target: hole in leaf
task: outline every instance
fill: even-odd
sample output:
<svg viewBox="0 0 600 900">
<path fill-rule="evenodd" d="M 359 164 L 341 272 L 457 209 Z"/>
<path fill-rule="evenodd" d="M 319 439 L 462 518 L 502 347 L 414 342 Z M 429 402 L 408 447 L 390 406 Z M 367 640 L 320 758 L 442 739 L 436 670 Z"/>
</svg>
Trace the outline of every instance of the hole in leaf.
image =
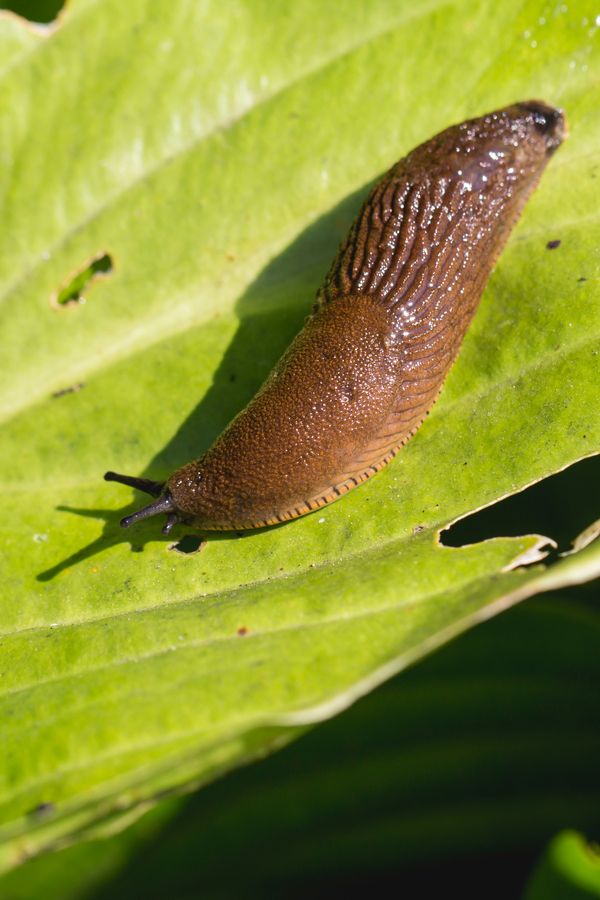
<svg viewBox="0 0 600 900">
<path fill-rule="evenodd" d="M 2 9 L 11 11 L 24 18 L 32 22 L 39 23 L 48 23 L 54 20 L 61 11 L 64 6 L 64 0 L 14 0 L 4 3 Z"/>
<path fill-rule="evenodd" d="M 185 535 L 176 543 L 169 546 L 169 550 L 175 551 L 185 555 L 189 555 L 201 552 L 206 545 L 207 541 L 198 536 L 192 535 Z"/>
<path fill-rule="evenodd" d="M 113 269 L 112 257 L 105 253 L 94 258 L 74 275 L 70 277 L 66 284 L 59 288 L 52 299 L 52 304 L 61 307 L 85 304 L 86 300 L 84 292 L 91 286 L 93 282 L 112 273 Z"/>
<path fill-rule="evenodd" d="M 597 487 L 600 482 L 600 456 L 594 456 L 580 461 L 561 472 L 547 478 L 491 506 L 467 516 L 441 533 L 441 544 L 451 547 L 459 547 L 500 536 L 516 536 L 532 533 L 538 533 L 553 538 L 558 544 L 558 553 L 570 550 L 572 541 L 592 522 L 600 517 L 600 500 Z"/>
</svg>

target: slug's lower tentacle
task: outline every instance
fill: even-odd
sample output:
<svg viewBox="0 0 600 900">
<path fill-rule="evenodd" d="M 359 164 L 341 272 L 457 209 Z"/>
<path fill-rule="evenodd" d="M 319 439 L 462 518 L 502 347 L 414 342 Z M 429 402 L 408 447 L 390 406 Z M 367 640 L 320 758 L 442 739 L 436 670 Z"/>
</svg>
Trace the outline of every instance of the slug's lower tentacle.
<svg viewBox="0 0 600 900">
<path fill-rule="evenodd" d="M 169 491 L 166 491 L 161 497 L 151 504 L 122 519 L 120 523 L 122 527 L 128 527 L 132 524 L 146 518 L 154 516 L 163 513 L 173 513 L 177 510 L 175 504 Z M 173 517 L 170 514 L 166 528 Z M 171 522 L 170 529 L 175 522 Z"/>
<path fill-rule="evenodd" d="M 170 534 L 171 531 L 174 526 L 182 521 L 182 520 L 178 513 L 170 513 L 165 524 L 161 530 L 162 534 L 166 535 Z"/>
</svg>

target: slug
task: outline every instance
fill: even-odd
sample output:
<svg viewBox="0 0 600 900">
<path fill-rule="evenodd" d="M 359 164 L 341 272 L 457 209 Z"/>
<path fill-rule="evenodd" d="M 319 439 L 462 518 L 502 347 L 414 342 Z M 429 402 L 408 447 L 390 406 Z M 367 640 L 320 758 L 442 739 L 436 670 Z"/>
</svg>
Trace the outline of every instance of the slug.
<svg viewBox="0 0 600 900">
<path fill-rule="evenodd" d="M 369 478 L 387 464 L 416 431 L 437 398 L 475 312 L 487 279 L 508 236 L 547 162 L 567 133 L 563 112 L 538 101 L 518 103 L 452 127 L 423 143 L 389 170 L 370 193 L 321 286 L 311 316 L 256 395 L 201 458 L 180 468 L 164 483 L 107 472 L 104 477 L 149 493 L 157 500 L 120 521 L 124 527 L 156 514 L 167 513 L 163 534 L 180 522 L 205 530 L 246 530 L 284 522 L 326 506 Z"/>
</svg>

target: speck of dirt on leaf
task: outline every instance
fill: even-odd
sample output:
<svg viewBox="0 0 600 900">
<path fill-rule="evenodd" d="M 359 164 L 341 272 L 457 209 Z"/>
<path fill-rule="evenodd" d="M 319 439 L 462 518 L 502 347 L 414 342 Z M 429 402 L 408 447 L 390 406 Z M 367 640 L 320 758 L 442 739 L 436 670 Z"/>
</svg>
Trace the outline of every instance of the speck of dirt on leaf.
<svg viewBox="0 0 600 900">
<path fill-rule="evenodd" d="M 49 818 L 48 817 L 55 813 L 56 809 L 55 805 L 50 802 L 43 802 L 34 807 L 31 811 L 30 809 L 29 815 L 39 819 Z"/>
<path fill-rule="evenodd" d="M 52 393 L 52 397 L 56 399 L 72 393 L 77 393 L 85 387 L 85 382 L 79 382 L 75 384 L 56 391 Z"/>
</svg>

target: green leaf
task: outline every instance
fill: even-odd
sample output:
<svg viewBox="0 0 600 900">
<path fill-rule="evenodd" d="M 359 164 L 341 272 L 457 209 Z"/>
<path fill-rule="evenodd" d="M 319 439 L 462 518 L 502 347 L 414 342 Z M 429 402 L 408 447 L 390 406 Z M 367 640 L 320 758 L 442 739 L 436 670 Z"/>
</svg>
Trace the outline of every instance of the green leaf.
<svg viewBox="0 0 600 900">
<path fill-rule="evenodd" d="M 600 608 L 586 605 L 571 591 L 523 604 L 463 637 L 262 763 L 233 773 L 194 797 L 166 800 L 124 832 L 104 840 L 79 844 L 60 853 L 39 857 L 0 880 L 2 900 L 24 900 L 49 894 L 53 900 L 143 898 L 298 897 L 343 896 L 345 886 L 352 885 L 352 896 L 389 893 L 389 884 L 401 884 L 406 896 L 435 897 L 440 885 L 461 881 L 461 898 L 520 896 L 525 873 L 549 837 L 567 822 L 592 834 L 600 824 L 600 725 L 597 714 Z"/>
<path fill-rule="evenodd" d="M 281 8 L 256 0 L 224 13 L 221 4 L 78 1 L 44 38 L 16 38 L 14 19 L 0 19 L 2 97 L 0 193 L 4 226 L 0 248 L 1 460 L 4 505 L 0 658 L 0 864 L 5 867 L 102 824 L 113 826 L 164 791 L 188 788 L 289 740 L 305 725 L 334 714 L 380 682 L 472 625 L 541 590 L 591 579 L 600 573 L 598 541 L 548 567 L 516 568 L 541 556 L 543 537 L 501 538 L 457 549 L 440 546 L 438 532 L 452 521 L 600 450 L 597 380 L 600 333 L 597 151 L 600 141 L 597 26 L 581 2 L 548 11 L 542 2 L 497 4 L 356 2 L 340 15 L 339 3 L 303 0 Z M 532 95 L 565 107 L 572 136 L 553 160 L 498 266 L 442 398 L 414 441 L 382 474 L 320 514 L 245 537 L 213 535 L 198 555 L 176 553 L 151 521 L 125 536 L 117 523 L 132 492 L 100 480 L 107 467 L 161 479 L 203 450 L 253 393 L 302 322 L 323 275 L 370 182 L 411 147 L 450 123 Z M 79 292 L 87 303 L 57 304 L 106 257 L 112 269 Z"/>
<path fill-rule="evenodd" d="M 597 848 L 587 844 L 582 836 L 572 831 L 565 831 L 557 836 L 551 843 L 533 876 L 525 894 L 525 900 L 590 900 L 600 897 L 600 855 Z"/>
</svg>

